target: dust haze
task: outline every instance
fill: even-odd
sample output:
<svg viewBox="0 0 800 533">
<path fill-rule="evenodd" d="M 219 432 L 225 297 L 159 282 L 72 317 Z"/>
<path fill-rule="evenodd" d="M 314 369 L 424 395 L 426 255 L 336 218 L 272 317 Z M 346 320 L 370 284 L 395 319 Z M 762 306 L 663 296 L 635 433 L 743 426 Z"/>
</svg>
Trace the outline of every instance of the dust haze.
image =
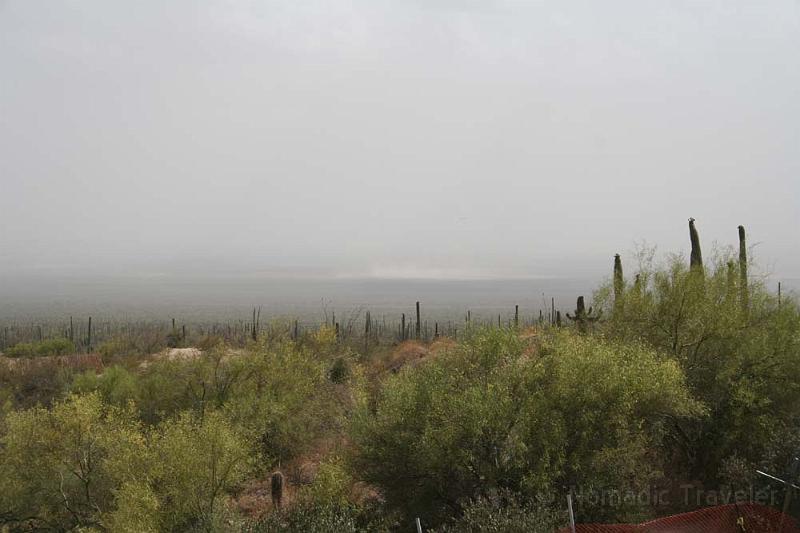
<svg viewBox="0 0 800 533">
<path fill-rule="evenodd" d="M 6 0 L 0 8 L 0 273 L 7 290 L 20 279 L 103 275 L 133 277 L 228 275 L 305 278 L 506 279 L 598 278 L 609 274 L 613 253 L 629 254 L 641 238 L 665 251 L 687 250 L 686 218 L 696 217 L 704 243 L 735 244 L 737 224 L 745 224 L 759 262 L 780 279 L 800 278 L 800 178 L 800 5 L 796 2 L 579 2 L 445 1 L 137 2 Z"/>
</svg>

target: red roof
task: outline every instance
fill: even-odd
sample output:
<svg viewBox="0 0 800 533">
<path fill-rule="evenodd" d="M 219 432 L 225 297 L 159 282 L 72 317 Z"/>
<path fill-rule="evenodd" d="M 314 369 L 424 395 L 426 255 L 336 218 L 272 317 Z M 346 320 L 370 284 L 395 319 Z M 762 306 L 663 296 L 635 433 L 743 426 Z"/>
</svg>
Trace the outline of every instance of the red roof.
<svg viewBox="0 0 800 533">
<path fill-rule="evenodd" d="M 706 508 L 687 513 L 665 517 L 638 524 L 576 524 L 576 533 L 743 533 L 800 533 L 800 529 L 796 520 L 772 507 L 753 503 L 733 504 Z M 569 532 L 569 528 L 563 528 L 561 532 Z"/>
</svg>

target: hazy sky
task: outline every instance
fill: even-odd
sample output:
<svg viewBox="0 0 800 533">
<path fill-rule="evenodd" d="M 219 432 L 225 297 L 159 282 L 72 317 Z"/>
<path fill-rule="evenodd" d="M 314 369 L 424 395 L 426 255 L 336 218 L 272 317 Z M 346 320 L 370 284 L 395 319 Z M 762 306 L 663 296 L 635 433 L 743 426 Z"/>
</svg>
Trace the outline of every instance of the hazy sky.
<svg viewBox="0 0 800 533">
<path fill-rule="evenodd" d="M 0 0 L 0 271 L 53 273 L 98 272 L 145 274 L 191 270 L 392 276 L 536 276 L 593 275 L 608 272 L 614 252 L 629 252 L 641 238 L 667 252 L 688 249 L 687 218 L 695 216 L 705 245 L 735 243 L 737 224 L 746 224 L 760 261 L 781 276 L 800 277 L 800 5 L 799 1 L 562 1 L 538 2 L 475 0 L 108 1 Z"/>
</svg>

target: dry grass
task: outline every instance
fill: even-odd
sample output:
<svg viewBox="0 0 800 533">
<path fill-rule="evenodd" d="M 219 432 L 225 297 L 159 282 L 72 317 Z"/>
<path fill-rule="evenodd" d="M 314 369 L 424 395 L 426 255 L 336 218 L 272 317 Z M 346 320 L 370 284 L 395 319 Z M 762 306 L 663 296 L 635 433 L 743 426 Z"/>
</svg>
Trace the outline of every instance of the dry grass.
<svg viewBox="0 0 800 533">
<path fill-rule="evenodd" d="M 99 373 L 103 371 L 104 365 L 102 359 L 99 354 L 75 354 L 71 355 L 30 357 L 11 358 L 0 355 L 0 364 L 11 371 L 20 372 L 27 372 L 35 369 L 54 368 L 64 368 L 78 372 L 82 372 L 88 370 L 94 370 Z"/>
<path fill-rule="evenodd" d="M 396 373 L 402 368 L 409 365 L 414 366 L 418 364 L 430 355 L 430 350 L 423 344 L 417 341 L 409 340 L 401 343 L 381 361 L 382 371 Z"/>
</svg>

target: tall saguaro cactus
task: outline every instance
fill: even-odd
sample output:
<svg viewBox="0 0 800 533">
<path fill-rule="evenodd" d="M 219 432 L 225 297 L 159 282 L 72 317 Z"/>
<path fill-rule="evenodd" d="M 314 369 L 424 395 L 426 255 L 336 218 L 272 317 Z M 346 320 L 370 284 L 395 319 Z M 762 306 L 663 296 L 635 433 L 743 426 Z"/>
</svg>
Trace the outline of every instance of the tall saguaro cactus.
<svg viewBox="0 0 800 533">
<path fill-rule="evenodd" d="M 623 272 L 620 254 L 615 254 L 614 259 L 613 280 L 614 302 L 614 308 L 617 309 L 621 308 L 624 290 L 624 283 Z"/>
<path fill-rule="evenodd" d="M 740 225 L 738 226 L 739 246 L 739 267 L 740 285 L 739 289 L 740 293 L 740 303 L 743 313 L 747 314 L 749 307 L 749 292 L 748 283 L 747 260 L 746 235 L 744 226 Z"/>
<path fill-rule="evenodd" d="M 421 322 L 420 307 L 420 303 L 418 300 L 416 303 L 416 314 L 415 333 L 416 340 L 420 340 L 421 336 Z"/>
<path fill-rule="evenodd" d="M 701 249 L 699 235 L 695 225 L 695 218 L 689 218 L 689 228 L 691 245 L 690 268 L 702 274 L 703 272 L 703 266 Z"/>
</svg>

